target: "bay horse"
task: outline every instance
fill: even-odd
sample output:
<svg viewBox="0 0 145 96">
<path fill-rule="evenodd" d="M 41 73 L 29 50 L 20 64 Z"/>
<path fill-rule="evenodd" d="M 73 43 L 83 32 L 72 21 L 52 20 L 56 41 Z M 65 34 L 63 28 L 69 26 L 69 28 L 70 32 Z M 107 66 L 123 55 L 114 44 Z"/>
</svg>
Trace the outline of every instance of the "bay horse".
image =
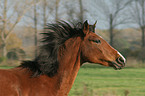
<svg viewBox="0 0 145 96">
<path fill-rule="evenodd" d="M 33 60 L 27 61 L 23 61 L 20 66 L 10 69 L 1 69 L 0 72 L 0 96 L 67 96 L 73 84 L 79 70 L 83 63 L 88 62 L 112 67 L 116 69 L 120 69 L 124 67 L 125 65 L 125 58 L 116 50 L 109 45 L 103 38 L 96 34 L 91 31 L 90 31 L 88 22 L 86 21 L 79 26 L 65 22 L 66 21 L 61 21 L 53 24 L 48 24 L 46 28 L 46 32 L 42 32 L 43 36 L 42 43 L 43 43 L 40 47 L 40 51 L 38 56 Z"/>
</svg>

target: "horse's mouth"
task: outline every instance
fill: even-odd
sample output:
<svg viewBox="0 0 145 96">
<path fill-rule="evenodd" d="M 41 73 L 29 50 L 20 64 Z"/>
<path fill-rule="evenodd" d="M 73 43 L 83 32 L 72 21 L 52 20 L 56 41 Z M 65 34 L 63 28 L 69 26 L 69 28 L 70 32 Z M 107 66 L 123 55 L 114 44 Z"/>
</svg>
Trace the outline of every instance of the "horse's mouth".
<svg viewBox="0 0 145 96">
<path fill-rule="evenodd" d="M 119 63 L 113 62 L 109 62 L 109 66 L 113 67 L 115 70 L 119 70 L 123 68 L 124 68 L 125 64 L 126 63 Z"/>
</svg>

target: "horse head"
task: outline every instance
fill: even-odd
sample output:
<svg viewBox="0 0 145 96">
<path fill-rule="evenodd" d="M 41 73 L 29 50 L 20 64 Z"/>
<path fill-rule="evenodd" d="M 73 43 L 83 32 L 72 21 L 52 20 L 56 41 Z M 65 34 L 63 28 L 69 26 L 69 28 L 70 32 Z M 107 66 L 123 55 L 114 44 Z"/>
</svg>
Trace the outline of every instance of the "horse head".
<svg viewBox="0 0 145 96">
<path fill-rule="evenodd" d="M 90 31 L 89 27 L 90 27 L 87 21 L 85 21 L 83 25 L 83 32 L 85 35 L 83 39 L 83 41 L 81 47 L 82 57 L 84 61 L 85 62 L 96 63 L 106 66 L 110 66 L 116 69 L 120 69 L 124 67 L 125 65 L 125 61 L 126 61 L 124 57 L 116 50 L 112 47 L 100 36 L 91 31 Z"/>
</svg>

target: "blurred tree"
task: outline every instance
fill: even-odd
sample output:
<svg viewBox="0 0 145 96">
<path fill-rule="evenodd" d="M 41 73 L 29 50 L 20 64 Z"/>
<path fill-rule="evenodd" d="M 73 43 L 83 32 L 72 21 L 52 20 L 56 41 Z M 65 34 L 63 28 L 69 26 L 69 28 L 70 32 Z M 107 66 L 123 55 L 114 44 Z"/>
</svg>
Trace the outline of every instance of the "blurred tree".
<svg viewBox="0 0 145 96">
<path fill-rule="evenodd" d="M 66 0 L 64 3 L 65 3 L 66 13 L 67 13 L 68 21 L 77 22 L 84 22 L 85 16 L 86 16 L 85 13 L 87 11 L 85 7 L 84 5 L 83 7 L 83 0 L 74 0 L 74 2 L 71 2 Z"/>
<path fill-rule="evenodd" d="M 11 49 L 9 52 L 8 50 L 7 57 L 8 59 L 13 60 L 19 60 L 22 59 L 20 60 L 24 59 L 25 55 L 25 53 L 23 49 L 19 48 L 15 48 Z"/>
<path fill-rule="evenodd" d="M 48 5 L 46 0 L 43 0 L 42 7 L 43 5 L 43 28 L 45 26 L 47 22 L 47 18 L 46 14 L 47 6 Z"/>
<path fill-rule="evenodd" d="M 20 0 L 15 0 L 15 2 L 13 2 L 10 0 L 2 0 L 1 4 L 0 5 L 1 9 L 0 10 L 0 14 L 2 15 L 1 17 L 2 19 L 0 23 L 2 24 L 2 28 L 0 29 L 1 31 L 0 38 L 1 36 L 2 45 L 1 43 L 2 49 L 2 56 L 5 57 L 6 57 L 7 52 L 6 45 L 6 41 L 9 37 L 9 36 L 13 31 L 13 30 L 20 21 L 21 20 L 23 16 L 29 8 L 31 8 L 32 3 L 33 5 L 33 1 L 29 0 L 25 0 L 19 1 Z"/>
<path fill-rule="evenodd" d="M 116 34 L 114 38 L 115 40 L 114 45 L 117 50 L 121 50 L 121 51 L 125 49 L 128 49 L 130 47 L 130 43 L 125 39 L 124 39 L 122 35 L 123 35 L 124 31 L 122 30 L 116 30 L 115 28 L 114 32 L 119 34 Z"/>
<path fill-rule="evenodd" d="M 40 12 L 39 17 L 41 20 L 39 20 L 39 23 L 43 29 L 44 27 L 48 22 L 48 18 L 51 17 L 52 13 L 55 8 L 54 9 L 55 1 L 53 0 L 41 0 L 41 2 L 38 6 L 40 10 L 39 12 L 39 14 Z M 57 14 L 58 14 L 58 13 L 57 12 Z"/>
<path fill-rule="evenodd" d="M 141 41 L 142 39 L 141 43 L 142 41 L 141 47 L 144 48 L 145 48 L 145 0 L 132 0 L 135 2 L 132 2 L 131 7 L 130 14 L 131 12 L 133 23 L 138 24 L 138 26 L 139 26 L 142 33 Z"/>
<path fill-rule="evenodd" d="M 67 9 L 66 14 L 67 12 L 68 19 L 66 20 L 73 22 L 76 18 L 75 17 L 75 13 L 74 15 L 75 11 L 75 8 L 73 3 L 67 2 L 65 4 L 65 8 Z"/>
<path fill-rule="evenodd" d="M 142 63 L 145 63 L 145 47 L 143 48 L 141 48 L 138 53 L 138 59 L 142 61 Z"/>
<path fill-rule="evenodd" d="M 59 18 L 58 13 L 59 4 L 60 0 L 56 0 L 55 5 L 55 21 L 58 21 L 59 20 L 58 16 Z"/>
<path fill-rule="evenodd" d="M 76 22 L 80 21 L 79 18 L 80 20 L 80 15 L 79 17 L 80 11 L 76 9 L 78 9 L 78 5 L 80 4 L 75 3 L 79 1 L 78 0 L 74 0 L 74 2 L 66 1 L 65 0 L 65 5 L 64 6 L 66 10 L 67 20 L 67 21 L 72 22 Z"/>
<path fill-rule="evenodd" d="M 38 28 L 37 29 L 38 24 L 36 23 L 38 23 L 38 19 L 36 18 L 38 18 L 37 14 L 38 16 L 37 11 L 37 5 L 36 5 L 38 2 L 38 0 L 34 0 L 34 9 L 33 7 L 34 13 L 34 29 L 35 37 L 34 35 L 35 40 L 34 38 L 35 44 L 35 57 L 37 57 L 37 46 L 38 46 L 37 42 L 37 38 Z"/>
<path fill-rule="evenodd" d="M 0 57 L 2 58 L 6 58 L 7 56 L 8 60 L 10 55 L 12 60 L 13 56 L 17 55 L 17 57 L 18 59 L 20 55 L 21 58 L 24 57 L 25 53 L 21 47 L 22 47 L 22 40 L 19 38 L 18 38 L 16 34 L 12 33 L 8 36 L 10 37 L 6 40 L 6 47 L 7 53 L 6 57 Z M 16 51 L 13 50 L 14 48 L 15 50 Z M 14 58 L 16 59 L 15 56 Z M 1 42 L 0 41 L 0 43 L 1 43 Z M 1 50 L 0 49 L 0 51 L 1 51 Z M 20 52 L 20 50 L 21 50 L 21 51 Z M 23 52 L 22 53 L 22 51 L 23 51 Z M 18 56 L 18 54 L 19 54 L 19 55 Z"/>
<path fill-rule="evenodd" d="M 8 51 L 15 48 L 21 48 L 22 46 L 22 41 L 16 34 L 12 33 L 11 33 L 9 37 L 6 41 L 6 50 Z"/>
<path fill-rule="evenodd" d="M 83 22 L 84 22 L 84 11 L 83 4 L 82 0 L 79 0 L 80 12 L 79 16 L 80 14 L 80 21 Z"/>
<path fill-rule="evenodd" d="M 109 28 L 110 39 L 110 43 L 113 47 L 114 45 L 114 38 L 115 34 L 114 29 L 118 27 L 120 25 L 125 24 L 129 22 L 130 22 L 130 20 L 127 14 L 125 13 L 127 13 L 125 9 L 126 7 L 127 9 L 128 4 L 129 4 L 133 1 L 131 0 L 110 0 L 110 2 L 108 2 L 101 0 L 97 0 L 96 3 L 95 3 L 98 8 L 98 11 L 99 9 L 101 15 L 100 15 L 103 21 L 103 18 L 105 23 L 106 21 L 108 25 L 107 25 Z"/>
<path fill-rule="evenodd" d="M 38 40 L 38 28 L 42 27 L 43 29 L 44 27 L 48 21 L 48 20 L 50 13 L 52 13 L 54 5 L 53 3 L 55 2 L 51 0 L 33 0 L 34 2 L 34 6 L 32 6 L 32 9 L 27 12 L 25 16 L 25 20 L 26 18 L 25 22 L 27 23 L 27 26 L 35 28 L 34 29 L 34 34 L 35 32 L 34 37 L 35 53 L 35 57 L 37 56 L 37 52 Z M 32 23 L 33 21 L 33 25 Z"/>
</svg>

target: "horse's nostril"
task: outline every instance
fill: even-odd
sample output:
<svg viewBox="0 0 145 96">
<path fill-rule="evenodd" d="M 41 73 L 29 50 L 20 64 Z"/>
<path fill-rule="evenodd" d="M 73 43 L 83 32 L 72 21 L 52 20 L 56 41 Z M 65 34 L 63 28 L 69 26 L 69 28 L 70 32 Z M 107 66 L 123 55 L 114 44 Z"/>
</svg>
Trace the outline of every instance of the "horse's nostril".
<svg viewBox="0 0 145 96">
<path fill-rule="evenodd" d="M 119 60 L 124 63 L 125 63 L 124 59 L 121 57 L 120 56 Z"/>
<path fill-rule="evenodd" d="M 120 58 L 117 58 L 116 62 L 117 60 L 117 63 L 121 64 L 125 64 L 125 62 L 123 58 L 122 57 L 118 57 Z"/>
</svg>

